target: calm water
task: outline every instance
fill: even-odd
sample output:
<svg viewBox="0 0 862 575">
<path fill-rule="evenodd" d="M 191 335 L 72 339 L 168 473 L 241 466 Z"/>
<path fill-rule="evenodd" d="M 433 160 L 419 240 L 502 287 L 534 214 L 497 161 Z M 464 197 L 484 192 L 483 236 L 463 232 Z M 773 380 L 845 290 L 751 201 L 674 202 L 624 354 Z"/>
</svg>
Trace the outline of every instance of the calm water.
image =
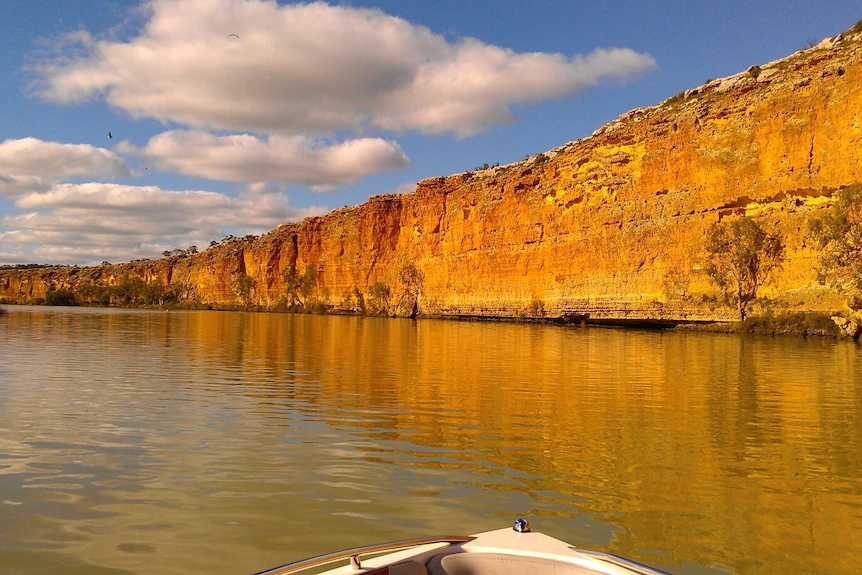
<svg viewBox="0 0 862 575">
<path fill-rule="evenodd" d="M 853 343 L 525 325 L 204 312 L 165 312 L 9 307 L 0 320 L 0 572 L 18 573 L 247 573 L 306 556 L 361 544 L 438 533 L 468 533 L 508 526 L 516 516 L 527 515 L 536 529 L 583 546 L 615 552 L 680 573 L 858 573 L 862 564 L 862 350 Z"/>
</svg>

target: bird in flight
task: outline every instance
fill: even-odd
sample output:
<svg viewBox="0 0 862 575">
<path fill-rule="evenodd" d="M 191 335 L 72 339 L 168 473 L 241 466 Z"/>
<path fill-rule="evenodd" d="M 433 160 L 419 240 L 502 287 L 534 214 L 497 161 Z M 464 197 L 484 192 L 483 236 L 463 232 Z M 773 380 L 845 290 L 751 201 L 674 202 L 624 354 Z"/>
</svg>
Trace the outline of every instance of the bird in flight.
<svg viewBox="0 0 862 575">
<path fill-rule="evenodd" d="M 112 139 L 112 134 L 109 130 L 107 137 L 108 139 Z"/>
<path fill-rule="evenodd" d="M 227 37 L 235 37 L 239 39 L 239 36 L 236 34 L 231 34 Z"/>
</svg>

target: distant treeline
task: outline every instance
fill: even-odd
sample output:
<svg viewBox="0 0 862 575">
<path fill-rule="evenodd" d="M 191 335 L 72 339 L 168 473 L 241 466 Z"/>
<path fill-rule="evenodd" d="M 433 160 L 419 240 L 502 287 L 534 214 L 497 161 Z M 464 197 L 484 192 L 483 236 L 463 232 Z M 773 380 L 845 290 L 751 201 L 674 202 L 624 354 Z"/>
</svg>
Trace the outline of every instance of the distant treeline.
<svg viewBox="0 0 862 575">
<path fill-rule="evenodd" d="M 79 284 L 73 289 L 50 287 L 44 299 L 32 302 L 37 305 L 69 306 L 86 305 L 129 307 L 167 306 L 181 302 L 188 298 L 189 287 L 184 284 L 173 284 L 169 286 L 165 286 L 158 283 L 148 283 L 139 278 L 124 276 L 117 285 L 103 285 L 93 282 Z"/>
<path fill-rule="evenodd" d="M 31 263 L 27 264 L 14 264 L 0 265 L 0 270 L 16 270 L 39 269 L 45 269 L 60 268 L 69 267 L 69 266 L 58 264 L 40 264 Z"/>
</svg>

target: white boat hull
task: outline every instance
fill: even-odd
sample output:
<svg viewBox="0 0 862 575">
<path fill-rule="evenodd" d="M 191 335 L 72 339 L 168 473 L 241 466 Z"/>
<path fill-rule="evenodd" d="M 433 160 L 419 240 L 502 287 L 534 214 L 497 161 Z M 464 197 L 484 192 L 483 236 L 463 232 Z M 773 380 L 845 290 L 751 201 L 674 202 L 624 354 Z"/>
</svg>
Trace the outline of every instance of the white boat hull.
<svg viewBox="0 0 862 575">
<path fill-rule="evenodd" d="M 256 575 L 287 575 L 340 560 L 349 560 L 349 564 L 324 571 L 319 575 L 597 575 L 667 575 L 661 571 L 614 555 L 577 548 L 567 543 L 537 532 L 520 532 L 513 529 L 501 529 L 464 537 L 448 537 L 430 538 L 352 549 L 292 563 L 261 572 Z M 361 559 L 363 554 L 390 552 L 367 559 Z"/>
</svg>

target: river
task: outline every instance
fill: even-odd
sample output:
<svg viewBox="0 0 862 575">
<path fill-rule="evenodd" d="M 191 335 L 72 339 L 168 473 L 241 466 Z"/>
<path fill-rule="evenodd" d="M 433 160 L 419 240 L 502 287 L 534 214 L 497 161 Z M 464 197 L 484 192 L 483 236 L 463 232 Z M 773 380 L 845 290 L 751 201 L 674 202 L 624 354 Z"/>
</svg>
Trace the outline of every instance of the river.
<svg viewBox="0 0 862 575">
<path fill-rule="evenodd" d="M 433 534 L 464 534 L 509 526 L 518 516 L 528 516 L 534 529 L 581 546 L 613 552 L 678 573 L 857 573 L 862 559 L 862 346 L 843 341 L 499 323 L 216 312 L 178 312 L 8 306 L 0 318 L 0 572 L 16 574 L 249 573 L 299 558 L 356 545 Z"/>
</svg>

